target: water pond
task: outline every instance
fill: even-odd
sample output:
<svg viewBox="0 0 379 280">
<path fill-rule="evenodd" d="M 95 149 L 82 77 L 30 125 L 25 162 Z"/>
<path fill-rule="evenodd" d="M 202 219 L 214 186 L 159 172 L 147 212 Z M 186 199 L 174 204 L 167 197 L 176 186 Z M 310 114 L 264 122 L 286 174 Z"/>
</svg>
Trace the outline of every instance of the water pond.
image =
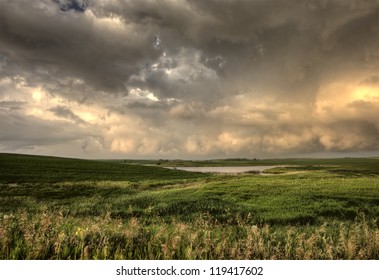
<svg viewBox="0 0 379 280">
<path fill-rule="evenodd" d="M 213 167 L 215 166 L 209 167 L 210 166 L 206 167 L 169 167 L 167 168 L 180 170 L 193 172 L 212 173 L 218 173 L 233 174 L 251 172 L 261 172 L 268 169 L 274 168 L 277 166 L 227 166 Z"/>
</svg>

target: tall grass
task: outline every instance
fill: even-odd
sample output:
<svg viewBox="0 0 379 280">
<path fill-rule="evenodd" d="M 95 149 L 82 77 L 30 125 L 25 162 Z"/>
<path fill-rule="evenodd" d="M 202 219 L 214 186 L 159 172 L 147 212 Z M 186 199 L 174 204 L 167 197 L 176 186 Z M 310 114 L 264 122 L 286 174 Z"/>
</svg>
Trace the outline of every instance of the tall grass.
<svg viewBox="0 0 379 280">
<path fill-rule="evenodd" d="M 366 220 L 363 215 L 351 222 L 326 222 L 319 226 L 308 225 L 299 227 L 291 226 L 274 227 L 267 225 L 255 225 L 237 216 L 237 225 L 232 226 L 220 223 L 207 213 L 200 216 L 193 222 L 184 222 L 173 218 L 169 223 L 157 218 L 153 220 L 133 217 L 127 219 L 115 218 L 108 212 L 102 216 L 80 219 L 68 216 L 61 211 L 50 213 L 43 211 L 35 215 L 22 210 L 12 215 L 5 215 L 0 218 L 0 259 L 379 259 L 379 232 L 377 220 Z"/>
</svg>

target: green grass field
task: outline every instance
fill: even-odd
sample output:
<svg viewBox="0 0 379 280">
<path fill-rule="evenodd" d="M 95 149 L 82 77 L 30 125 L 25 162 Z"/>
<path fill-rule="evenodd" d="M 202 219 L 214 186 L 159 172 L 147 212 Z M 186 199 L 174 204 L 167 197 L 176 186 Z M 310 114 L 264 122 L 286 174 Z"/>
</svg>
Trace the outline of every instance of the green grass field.
<svg viewBox="0 0 379 280">
<path fill-rule="evenodd" d="M 238 159 L 203 161 L 143 161 L 127 160 L 99 161 L 7 154 L 0 154 L 0 259 L 379 259 L 379 159 L 373 158 L 252 160 Z M 160 166 L 225 166 L 229 165 L 280 165 L 261 174 L 222 175 L 194 173 L 164 168 Z M 148 164 L 156 166 L 145 166 L 140 164 Z"/>
</svg>

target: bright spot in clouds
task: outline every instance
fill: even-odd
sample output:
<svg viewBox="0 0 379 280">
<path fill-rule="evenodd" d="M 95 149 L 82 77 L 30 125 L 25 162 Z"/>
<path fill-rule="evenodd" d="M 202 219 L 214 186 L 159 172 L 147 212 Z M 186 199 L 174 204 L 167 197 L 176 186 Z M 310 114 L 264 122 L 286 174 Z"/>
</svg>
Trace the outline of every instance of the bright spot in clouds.
<svg viewBox="0 0 379 280">
<path fill-rule="evenodd" d="M 34 91 L 33 90 L 32 96 L 34 101 L 37 102 L 41 102 L 41 101 L 44 97 L 44 93 L 42 92 L 38 89 Z"/>
<path fill-rule="evenodd" d="M 352 92 L 352 99 L 355 100 L 377 101 L 379 101 L 379 86 L 374 87 L 370 86 L 359 86 L 355 88 L 354 88 Z"/>
</svg>

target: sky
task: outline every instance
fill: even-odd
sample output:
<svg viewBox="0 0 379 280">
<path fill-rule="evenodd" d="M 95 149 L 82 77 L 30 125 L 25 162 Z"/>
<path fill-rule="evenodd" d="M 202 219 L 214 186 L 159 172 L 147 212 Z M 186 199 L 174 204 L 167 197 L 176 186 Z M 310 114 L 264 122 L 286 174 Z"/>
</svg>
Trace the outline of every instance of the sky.
<svg viewBox="0 0 379 280">
<path fill-rule="evenodd" d="M 253 0 L 249 1 L 237 0 L 122 0 L 0 0 L 0 152 L 24 153 L 86 158 L 176 158 L 191 159 L 243 157 L 250 158 L 285 157 L 317 155 L 332 156 L 360 155 L 379 156 L 379 0 Z"/>
</svg>

